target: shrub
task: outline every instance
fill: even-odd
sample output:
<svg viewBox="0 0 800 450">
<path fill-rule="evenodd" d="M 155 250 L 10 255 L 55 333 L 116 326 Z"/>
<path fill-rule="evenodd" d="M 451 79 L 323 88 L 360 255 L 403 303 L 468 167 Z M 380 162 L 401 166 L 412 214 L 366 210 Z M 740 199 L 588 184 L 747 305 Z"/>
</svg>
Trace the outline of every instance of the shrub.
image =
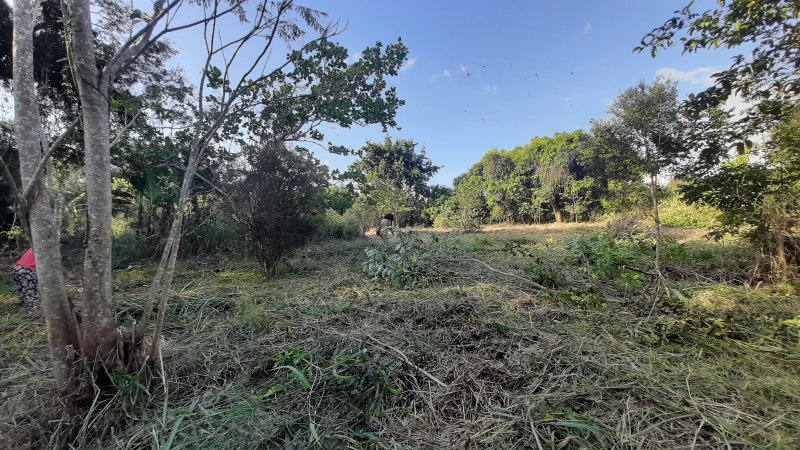
<svg viewBox="0 0 800 450">
<path fill-rule="evenodd" d="M 572 241 L 568 248 L 570 257 L 574 263 L 583 265 L 585 269 L 595 280 L 611 280 L 629 285 L 635 285 L 639 283 L 639 274 L 626 268 L 636 262 L 635 254 L 629 249 L 620 245 L 612 239 L 603 235 L 596 235 L 589 238 L 582 236 Z"/>
<path fill-rule="evenodd" d="M 647 234 L 647 228 L 641 225 L 641 223 L 636 218 L 627 215 L 623 215 L 610 220 L 607 225 L 606 235 L 613 240 L 626 240 L 635 241 L 640 239 Z"/>
<path fill-rule="evenodd" d="M 712 228 L 718 226 L 718 219 L 719 211 L 711 206 L 695 204 L 688 204 L 682 200 L 679 196 L 675 196 L 661 203 L 659 213 L 661 224 L 668 227 L 683 228 Z"/>
<path fill-rule="evenodd" d="M 444 260 L 451 256 L 454 251 L 454 245 L 450 240 L 445 241 L 441 240 L 434 234 L 428 243 L 420 237 L 418 233 L 400 231 L 397 235 L 396 244 L 389 248 L 373 249 L 366 249 L 367 261 L 362 263 L 363 271 L 375 282 L 392 286 L 407 287 L 427 286 L 433 282 L 446 276 L 443 268 L 447 266 Z"/>
<path fill-rule="evenodd" d="M 200 225 L 193 229 L 188 230 L 181 246 L 181 254 L 184 256 L 221 253 L 229 253 L 234 252 L 243 248 L 243 237 L 234 219 L 230 214 L 220 211 L 213 211 Z"/>
<path fill-rule="evenodd" d="M 366 198 L 361 197 L 356 200 L 351 208 L 345 212 L 344 217 L 356 224 L 361 235 L 362 235 L 376 224 L 376 220 L 380 215 L 377 206 L 368 202 Z"/>
<path fill-rule="evenodd" d="M 307 150 L 299 148 L 290 149 L 283 144 L 267 144 L 246 149 L 250 168 L 243 171 L 230 187 L 230 209 L 242 232 L 246 236 L 262 266 L 263 273 L 269 277 L 275 275 L 278 264 L 282 258 L 295 249 L 301 246 L 313 235 L 315 219 L 321 207 L 323 191 L 327 181 L 326 171 Z"/>
</svg>

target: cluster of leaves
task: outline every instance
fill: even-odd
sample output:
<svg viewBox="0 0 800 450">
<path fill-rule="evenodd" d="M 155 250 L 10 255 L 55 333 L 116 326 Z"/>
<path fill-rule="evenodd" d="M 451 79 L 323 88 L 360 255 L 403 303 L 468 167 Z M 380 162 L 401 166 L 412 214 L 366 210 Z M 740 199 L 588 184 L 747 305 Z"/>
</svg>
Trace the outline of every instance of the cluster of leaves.
<svg viewBox="0 0 800 450">
<path fill-rule="evenodd" d="M 363 270 L 374 282 L 393 286 L 410 288 L 427 286 L 445 276 L 445 260 L 452 258 L 455 250 L 454 243 L 447 239 L 441 239 L 433 233 L 427 242 L 418 233 L 399 231 L 395 241 L 390 248 L 381 249 L 375 248 L 365 249 L 367 260 L 362 263 Z"/>
<path fill-rule="evenodd" d="M 307 351 L 299 348 L 295 348 L 278 354 L 274 357 L 273 372 L 286 374 L 264 393 L 263 397 L 274 397 L 298 384 L 305 390 L 317 389 L 321 391 L 331 391 L 345 396 L 349 404 L 356 407 L 366 419 L 382 412 L 382 400 L 389 396 L 402 393 L 396 386 L 393 372 L 377 360 L 365 347 L 342 355 L 327 355 L 328 350 L 324 348 L 317 352 Z M 312 379 L 308 372 L 317 370 Z"/>
<path fill-rule="evenodd" d="M 398 224 L 405 225 L 432 221 L 423 212 L 442 197 L 450 193 L 444 186 L 429 186 L 428 183 L 441 167 L 434 165 L 427 156 L 424 147 L 417 153 L 416 144 L 408 139 L 394 140 L 388 137 L 382 142 L 369 142 L 355 153 L 360 157 L 343 173 L 338 175 L 339 180 L 346 183 L 345 187 L 332 190 L 329 195 L 331 202 L 341 203 L 349 201 L 349 207 L 364 209 L 368 205 L 373 207 L 374 215 L 373 220 L 387 213 L 394 213 Z"/>
<path fill-rule="evenodd" d="M 638 261 L 636 255 L 631 249 L 604 235 L 600 234 L 589 237 L 582 236 L 572 241 L 568 248 L 571 262 L 579 265 L 595 280 L 611 281 L 617 284 L 635 286 L 641 284 L 641 278 L 640 274 L 629 269 Z"/>
<path fill-rule="evenodd" d="M 282 144 L 266 144 L 248 148 L 251 168 L 244 170 L 231 183 L 229 204 L 230 210 L 242 232 L 251 243 L 266 276 L 273 276 L 282 257 L 305 243 L 313 233 L 315 220 L 321 210 L 323 190 L 327 184 L 327 170 L 306 150 L 299 148 L 291 149 Z"/>
</svg>

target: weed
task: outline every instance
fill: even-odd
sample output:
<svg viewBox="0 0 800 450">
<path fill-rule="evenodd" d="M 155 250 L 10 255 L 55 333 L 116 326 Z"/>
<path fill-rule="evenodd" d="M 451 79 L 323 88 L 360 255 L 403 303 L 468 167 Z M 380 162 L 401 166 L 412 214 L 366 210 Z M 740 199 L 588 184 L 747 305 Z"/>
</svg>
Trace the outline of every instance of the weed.
<svg viewBox="0 0 800 450">
<path fill-rule="evenodd" d="M 557 267 L 541 260 L 539 257 L 534 262 L 526 264 L 523 268 L 523 272 L 538 284 L 550 288 L 557 288 L 562 285 L 561 274 Z"/>
<path fill-rule="evenodd" d="M 423 287 L 444 277 L 443 260 L 453 253 L 453 246 L 451 242 L 439 239 L 435 234 L 429 242 L 422 239 L 417 233 L 400 231 L 397 235 L 397 241 L 391 250 L 370 248 L 365 250 L 367 261 L 362 264 L 363 270 L 374 282 L 406 288 Z"/>
<path fill-rule="evenodd" d="M 602 235 L 596 235 L 591 237 L 581 237 L 574 240 L 570 243 L 568 248 L 572 262 L 583 265 L 585 271 L 589 273 L 594 280 L 612 280 L 619 286 L 637 286 L 641 283 L 640 274 L 627 268 L 633 266 L 637 261 L 635 254 L 629 249 L 620 245 L 615 241 Z"/>
</svg>

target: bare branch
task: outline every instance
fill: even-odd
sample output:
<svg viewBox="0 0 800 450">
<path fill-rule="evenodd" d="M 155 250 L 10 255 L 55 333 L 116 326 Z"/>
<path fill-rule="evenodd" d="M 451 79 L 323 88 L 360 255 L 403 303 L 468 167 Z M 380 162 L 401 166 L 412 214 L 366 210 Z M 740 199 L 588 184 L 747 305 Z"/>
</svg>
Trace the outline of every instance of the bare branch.
<svg viewBox="0 0 800 450">
<path fill-rule="evenodd" d="M 42 157 L 31 178 L 23 190 L 21 196 L 21 197 L 26 203 L 38 179 L 41 175 L 53 151 L 62 145 L 64 141 L 68 138 L 77 127 L 80 122 L 81 118 L 75 118 L 49 147 L 42 155 Z"/>
<path fill-rule="evenodd" d="M 129 122 L 125 124 L 122 130 L 120 130 L 111 142 L 109 147 L 112 148 L 119 143 L 130 128 L 142 113 L 142 110 L 139 110 Z"/>
<path fill-rule="evenodd" d="M 195 177 L 196 177 L 205 183 L 215 191 L 220 194 L 226 197 L 229 195 L 219 187 L 218 187 L 212 182 L 203 176 L 196 172 L 194 173 Z M 179 165 L 171 165 L 171 167 L 184 171 L 188 169 L 184 167 Z"/>
<path fill-rule="evenodd" d="M 183 0 L 174 0 L 164 8 L 164 0 L 158 0 L 154 5 L 154 13 L 152 18 L 140 29 L 135 33 L 120 47 L 104 69 L 103 74 L 110 81 L 114 80 L 123 66 L 127 66 L 127 63 L 136 59 L 152 41 L 151 37 L 153 30 L 160 20 L 167 15 L 174 8 L 180 4 Z"/>
</svg>

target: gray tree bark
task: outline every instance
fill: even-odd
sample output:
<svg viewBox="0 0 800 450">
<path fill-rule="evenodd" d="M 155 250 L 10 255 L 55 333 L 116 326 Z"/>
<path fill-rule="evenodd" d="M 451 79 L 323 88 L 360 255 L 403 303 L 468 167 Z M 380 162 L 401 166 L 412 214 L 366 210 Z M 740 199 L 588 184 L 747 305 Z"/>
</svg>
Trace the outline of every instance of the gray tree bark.
<svg viewBox="0 0 800 450">
<path fill-rule="evenodd" d="M 89 0 L 76 0 L 62 3 L 65 20 L 68 55 L 80 98 L 85 147 L 84 170 L 86 183 L 87 239 L 84 262 L 84 309 L 81 329 L 84 355 L 91 361 L 101 362 L 107 367 L 114 367 L 116 354 L 116 339 L 111 299 L 112 285 L 111 273 L 112 211 L 109 115 L 109 103 L 108 96 L 110 85 L 109 74 L 101 72 L 96 61 Z"/>
<path fill-rule="evenodd" d="M 41 127 L 33 73 L 33 32 L 35 7 L 39 4 L 34 0 L 16 0 L 14 6 L 14 23 L 13 38 L 14 48 L 13 85 L 15 116 L 15 132 L 19 153 L 21 182 L 22 186 L 32 186 L 31 193 L 27 200 L 27 208 L 33 248 L 36 260 L 40 299 L 47 324 L 48 340 L 56 379 L 62 388 L 66 388 L 70 379 L 76 355 L 81 348 L 76 319 L 67 298 L 63 277 L 63 268 L 59 243 L 59 235 L 44 181 L 36 174 L 43 157 L 41 149 Z"/>
</svg>

